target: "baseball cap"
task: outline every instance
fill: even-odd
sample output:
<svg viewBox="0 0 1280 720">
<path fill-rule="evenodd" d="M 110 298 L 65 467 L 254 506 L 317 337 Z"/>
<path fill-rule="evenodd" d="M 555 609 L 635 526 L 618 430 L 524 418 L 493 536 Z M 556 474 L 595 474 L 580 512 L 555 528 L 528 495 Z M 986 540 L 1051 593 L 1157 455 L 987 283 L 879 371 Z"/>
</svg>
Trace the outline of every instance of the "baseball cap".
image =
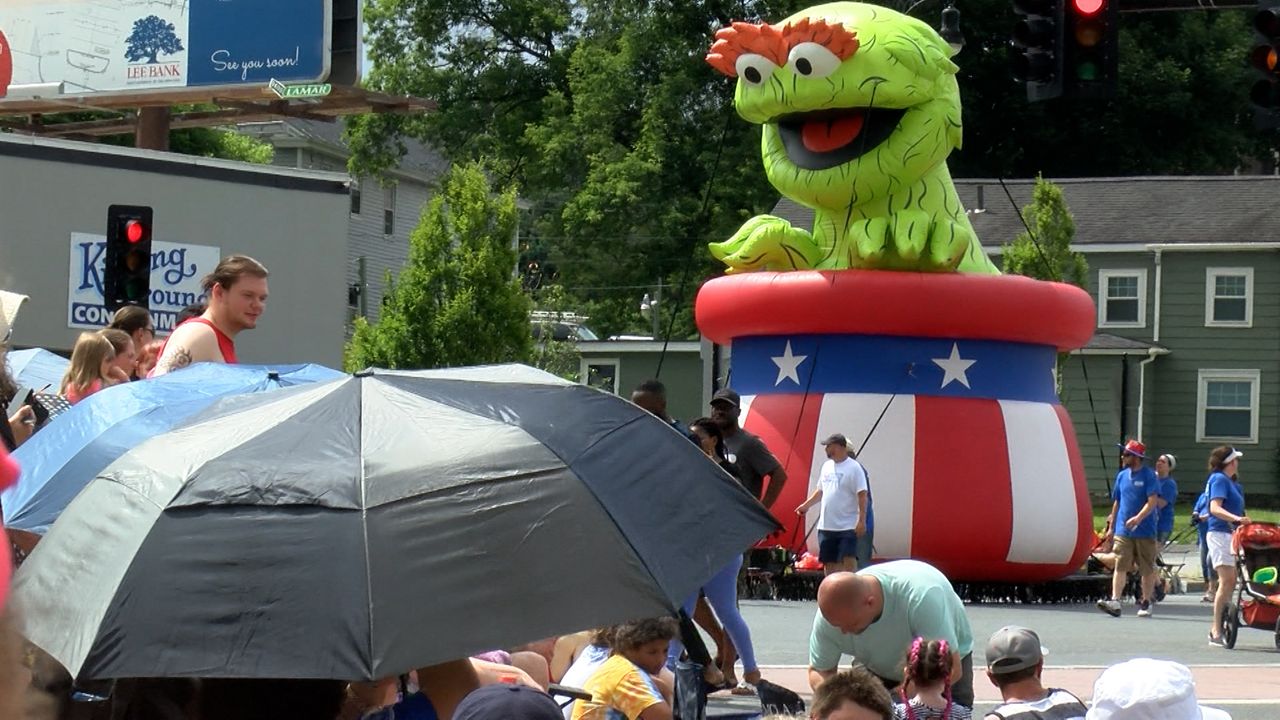
<svg viewBox="0 0 1280 720">
<path fill-rule="evenodd" d="M 740 407 L 740 395 L 735 391 L 728 388 L 723 388 L 714 394 L 710 402 L 713 406 L 717 402 L 726 402 L 730 404 L 734 407 Z"/>
<path fill-rule="evenodd" d="M 20 307 L 28 299 L 26 295 L 0 290 L 0 341 L 7 340 Z"/>
<path fill-rule="evenodd" d="M 1048 654 L 1048 649 L 1043 647 L 1038 634 L 1028 628 L 1017 626 L 1006 626 L 993 633 L 987 644 L 985 656 L 988 670 L 993 674 L 999 675 L 1011 673 L 1035 666 Z"/>
<path fill-rule="evenodd" d="M 1175 662 L 1145 658 L 1140 658 L 1111 666 L 1102 673 L 1095 683 L 1092 705 L 1086 714 L 1086 720 L 1230 720 L 1230 715 L 1224 711 L 1199 705 L 1195 692 L 1194 681 L 1190 671 L 1186 666 Z"/>
<path fill-rule="evenodd" d="M 1123 449 L 1124 454 L 1130 454 L 1145 459 L 1145 445 L 1136 439 L 1130 439 L 1122 445 L 1118 444 L 1115 446 Z"/>
<path fill-rule="evenodd" d="M 522 720 L 565 720 L 561 709 L 551 697 L 542 691 L 524 685 L 508 684 L 496 684 L 479 688 L 468 694 L 459 704 L 454 714 L 454 720 L 507 720 L 515 718 Z"/>
<path fill-rule="evenodd" d="M 836 444 L 847 447 L 848 444 L 847 439 L 843 434 L 835 433 L 822 440 L 820 444 L 824 446 L 832 444 Z"/>
</svg>

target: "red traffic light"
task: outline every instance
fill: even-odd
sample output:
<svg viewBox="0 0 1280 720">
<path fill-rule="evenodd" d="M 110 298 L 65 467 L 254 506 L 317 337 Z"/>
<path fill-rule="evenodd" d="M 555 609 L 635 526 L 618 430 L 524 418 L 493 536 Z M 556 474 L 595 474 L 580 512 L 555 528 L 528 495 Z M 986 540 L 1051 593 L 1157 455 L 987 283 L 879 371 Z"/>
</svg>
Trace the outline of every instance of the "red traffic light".
<svg viewBox="0 0 1280 720">
<path fill-rule="evenodd" d="M 1072 6 L 1078 14 L 1086 16 L 1092 16 L 1102 10 L 1105 4 L 1105 0 L 1071 0 Z"/>
<path fill-rule="evenodd" d="M 125 226 L 125 236 L 129 243 L 135 243 L 139 242 L 144 238 L 145 230 L 141 222 L 137 220 L 128 220 Z"/>
<path fill-rule="evenodd" d="M 1278 53 L 1276 48 L 1270 45 L 1261 45 L 1255 47 L 1250 54 L 1250 64 L 1255 68 L 1265 73 L 1275 73 L 1280 65 L 1280 53 Z"/>
</svg>

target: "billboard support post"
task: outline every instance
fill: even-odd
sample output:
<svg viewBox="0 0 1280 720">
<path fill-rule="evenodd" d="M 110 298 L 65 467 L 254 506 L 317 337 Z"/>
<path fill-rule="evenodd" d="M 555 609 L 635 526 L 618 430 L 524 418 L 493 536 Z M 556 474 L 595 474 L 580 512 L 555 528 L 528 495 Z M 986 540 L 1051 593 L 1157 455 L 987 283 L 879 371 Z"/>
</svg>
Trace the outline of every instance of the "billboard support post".
<svg viewBox="0 0 1280 720">
<path fill-rule="evenodd" d="M 164 151 L 169 150 L 170 110 L 168 106 L 147 106 L 139 109 L 135 133 L 135 147 L 142 149 Z"/>
</svg>

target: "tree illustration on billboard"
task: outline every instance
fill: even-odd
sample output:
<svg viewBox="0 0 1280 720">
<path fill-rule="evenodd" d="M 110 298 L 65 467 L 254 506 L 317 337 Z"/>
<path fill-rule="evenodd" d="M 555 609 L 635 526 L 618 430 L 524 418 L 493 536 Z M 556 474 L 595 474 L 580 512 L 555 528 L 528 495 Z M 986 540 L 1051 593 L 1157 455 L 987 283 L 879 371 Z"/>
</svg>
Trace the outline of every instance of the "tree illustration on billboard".
<svg viewBox="0 0 1280 720">
<path fill-rule="evenodd" d="M 172 54 L 183 50 L 184 46 L 176 34 L 174 25 L 155 15 L 151 15 L 135 21 L 131 35 L 127 38 L 126 59 L 130 62 L 137 62 L 144 59 L 150 64 L 155 64 L 159 53 Z"/>
</svg>

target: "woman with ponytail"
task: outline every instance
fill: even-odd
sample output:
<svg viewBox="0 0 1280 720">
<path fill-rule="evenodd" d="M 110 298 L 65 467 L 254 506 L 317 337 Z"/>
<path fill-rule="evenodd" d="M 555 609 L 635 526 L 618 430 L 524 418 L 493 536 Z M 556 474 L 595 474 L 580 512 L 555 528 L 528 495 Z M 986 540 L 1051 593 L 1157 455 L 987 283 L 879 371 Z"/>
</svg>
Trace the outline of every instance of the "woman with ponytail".
<svg viewBox="0 0 1280 720">
<path fill-rule="evenodd" d="M 904 680 L 900 687 L 901 703 L 895 705 L 895 719 L 916 720 L 972 720 L 972 709 L 954 703 L 951 694 L 952 683 L 961 676 L 961 667 L 953 662 L 952 648 L 946 640 L 927 640 L 917 636 L 909 649 L 904 670 Z"/>
</svg>

